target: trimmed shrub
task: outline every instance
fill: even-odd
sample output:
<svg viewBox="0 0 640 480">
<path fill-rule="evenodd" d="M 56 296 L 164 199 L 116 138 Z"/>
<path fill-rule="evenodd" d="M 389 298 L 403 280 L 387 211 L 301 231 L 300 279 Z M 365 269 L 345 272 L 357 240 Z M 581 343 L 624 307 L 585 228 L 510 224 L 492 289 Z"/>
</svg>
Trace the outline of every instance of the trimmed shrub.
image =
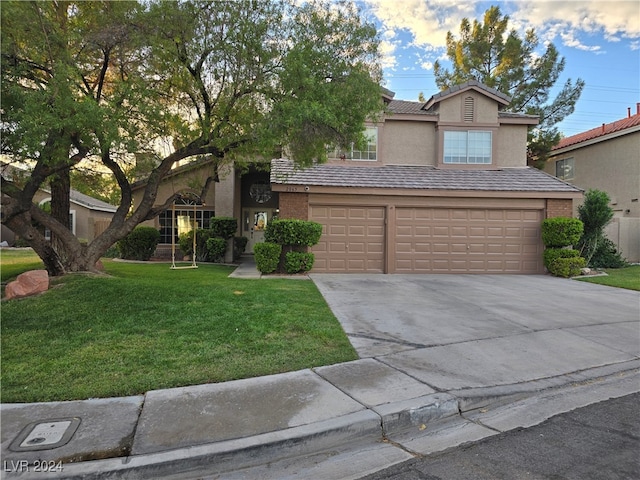
<svg viewBox="0 0 640 480">
<path fill-rule="evenodd" d="M 234 261 L 238 259 L 245 252 L 248 241 L 247 237 L 241 236 L 243 237 L 234 237 L 233 246 L 233 257 Z"/>
<path fill-rule="evenodd" d="M 584 226 L 584 232 L 577 246 L 580 250 L 582 255 L 586 258 L 588 265 L 595 267 L 607 262 L 593 261 L 597 251 L 602 248 L 599 255 L 607 255 L 612 253 L 611 248 L 603 243 L 605 238 L 604 229 L 608 223 L 612 220 L 614 213 L 613 209 L 609 206 L 610 198 L 606 192 L 594 189 L 590 189 L 585 195 L 583 204 L 578 207 L 578 215 Z"/>
<path fill-rule="evenodd" d="M 263 243 L 258 243 L 254 245 L 254 256 L 257 268 L 260 272 L 268 274 L 269 273 L 273 273 L 277 268 L 280 260 L 280 256 L 282 249 L 281 245 L 269 242 L 265 242 Z"/>
<path fill-rule="evenodd" d="M 606 237 L 602 237 L 599 242 L 594 252 L 588 265 L 594 268 L 621 268 L 628 265 L 627 261 L 617 249 L 615 243 Z"/>
<path fill-rule="evenodd" d="M 582 257 L 572 257 L 570 258 L 558 258 L 551 263 L 548 268 L 550 273 L 556 276 L 567 278 L 577 276 L 581 273 L 581 269 L 586 266 L 586 260 Z"/>
<path fill-rule="evenodd" d="M 292 251 L 286 253 L 285 258 L 285 271 L 289 274 L 293 274 L 301 272 L 306 272 L 310 270 L 313 266 L 315 258 L 313 253 L 307 252 L 298 252 Z"/>
<path fill-rule="evenodd" d="M 544 266 L 548 268 L 556 259 L 561 258 L 572 258 L 577 257 L 581 254 L 578 250 L 570 249 L 550 248 L 546 248 L 543 254 L 543 260 Z"/>
<path fill-rule="evenodd" d="M 578 219 L 566 217 L 556 217 L 543 220 L 542 225 L 542 238 L 543 242 L 546 247 L 562 247 L 577 244 L 583 232 L 583 223 Z"/>
<path fill-rule="evenodd" d="M 322 232 L 322 225 L 316 222 L 293 219 L 276 219 L 269 223 L 265 232 L 265 241 L 282 245 L 286 245 L 305 246 L 309 247 L 318 243 Z"/>
<path fill-rule="evenodd" d="M 213 237 L 219 237 L 224 239 L 228 239 L 233 238 L 237 230 L 238 226 L 238 221 L 236 218 L 228 217 L 214 217 L 210 219 L 210 228 Z"/>
<path fill-rule="evenodd" d="M 222 238 L 216 237 L 214 238 L 210 238 L 206 240 L 207 260 L 214 262 L 221 262 L 224 258 L 227 246 L 227 241 Z"/>
<path fill-rule="evenodd" d="M 160 240 L 160 232 L 155 228 L 147 226 L 137 226 L 124 238 L 117 242 L 117 247 L 120 254 L 123 259 L 138 260 L 148 261 L 155 251 L 156 247 Z"/>
</svg>

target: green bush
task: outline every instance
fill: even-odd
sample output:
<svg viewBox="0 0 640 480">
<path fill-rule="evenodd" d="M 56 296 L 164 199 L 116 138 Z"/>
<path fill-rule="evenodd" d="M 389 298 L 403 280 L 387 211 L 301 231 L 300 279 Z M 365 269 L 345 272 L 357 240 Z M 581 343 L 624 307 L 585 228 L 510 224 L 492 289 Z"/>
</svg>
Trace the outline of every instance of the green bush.
<svg viewBox="0 0 640 480">
<path fill-rule="evenodd" d="M 121 257 L 124 259 L 137 260 L 141 260 L 145 261 L 149 260 L 155 251 L 156 247 L 160 240 L 160 232 L 155 228 L 147 226 L 137 226 L 124 238 L 117 242 L 117 247 Z"/>
<path fill-rule="evenodd" d="M 579 219 L 564 217 L 556 217 L 543 220 L 542 225 L 542 236 L 543 242 L 546 247 L 562 247 L 577 244 L 583 232 L 583 223 Z"/>
<path fill-rule="evenodd" d="M 606 192 L 594 189 L 590 189 L 585 195 L 583 204 L 578 207 L 578 215 L 584 226 L 584 232 L 577 246 L 589 265 L 595 266 L 601 263 L 599 260 L 594 263 L 593 258 L 599 248 L 608 248 L 610 254 L 610 249 L 603 244 L 605 238 L 604 229 L 608 223 L 612 220 L 614 213 L 613 209 L 609 206 L 610 198 Z M 607 255 L 607 252 L 601 250 L 600 255 Z"/>
<path fill-rule="evenodd" d="M 233 246 L 233 257 L 234 261 L 240 258 L 241 255 L 245 252 L 248 241 L 247 237 L 241 236 L 243 237 L 234 237 Z"/>
<path fill-rule="evenodd" d="M 224 239 L 228 239 L 233 238 L 237 230 L 238 226 L 238 222 L 236 218 L 226 217 L 214 217 L 210 219 L 210 228 L 213 237 L 219 237 Z"/>
<path fill-rule="evenodd" d="M 213 262 L 219 262 L 223 260 L 225 255 L 227 246 L 227 242 L 225 239 L 217 237 L 206 239 L 207 260 Z"/>
<path fill-rule="evenodd" d="M 254 256 L 257 268 L 261 273 L 273 273 L 277 268 L 280 260 L 280 256 L 282 249 L 281 245 L 269 242 L 265 242 L 263 243 L 258 243 L 254 245 Z"/>
<path fill-rule="evenodd" d="M 582 268 L 586 267 L 586 260 L 582 257 L 572 257 L 570 258 L 558 258 L 551 263 L 548 268 L 550 273 L 555 276 L 567 278 L 577 276 L 580 274 Z"/>
<path fill-rule="evenodd" d="M 285 258 L 285 271 L 289 274 L 293 274 L 301 272 L 308 272 L 313 266 L 315 258 L 313 253 L 307 252 L 298 252 L 292 251 L 286 253 Z"/>
<path fill-rule="evenodd" d="M 594 252 L 588 265 L 593 268 L 622 268 L 629 265 L 626 260 L 617 249 L 615 244 L 611 240 L 606 237 L 602 237 L 599 242 Z"/>
<path fill-rule="evenodd" d="M 208 261 L 208 255 L 206 243 L 208 239 L 213 237 L 211 230 L 207 229 L 196 229 L 196 253 L 195 257 L 197 261 Z M 193 255 L 193 229 L 188 232 L 184 233 L 179 236 L 178 244 L 184 255 Z"/>
<path fill-rule="evenodd" d="M 319 241 L 322 231 L 322 225 L 318 223 L 314 222 L 295 219 L 276 219 L 269 223 L 265 232 L 265 241 L 282 245 L 311 246 L 316 245 Z"/>
<path fill-rule="evenodd" d="M 550 264 L 554 261 L 559 258 L 571 258 L 578 257 L 581 253 L 577 250 L 572 249 L 550 248 L 546 248 L 543 254 L 543 260 L 544 266 L 548 269 Z"/>
</svg>

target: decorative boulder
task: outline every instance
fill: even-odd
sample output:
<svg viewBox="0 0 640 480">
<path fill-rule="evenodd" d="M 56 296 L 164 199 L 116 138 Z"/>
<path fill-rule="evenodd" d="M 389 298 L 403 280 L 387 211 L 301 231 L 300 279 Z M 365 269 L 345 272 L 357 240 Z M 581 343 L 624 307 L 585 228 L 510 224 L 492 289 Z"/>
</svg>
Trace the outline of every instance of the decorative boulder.
<svg viewBox="0 0 640 480">
<path fill-rule="evenodd" d="M 47 270 L 33 270 L 21 274 L 13 281 L 7 284 L 5 291 L 5 298 L 9 299 L 28 296 L 40 293 L 48 290 L 49 286 L 49 278 Z"/>
</svg>

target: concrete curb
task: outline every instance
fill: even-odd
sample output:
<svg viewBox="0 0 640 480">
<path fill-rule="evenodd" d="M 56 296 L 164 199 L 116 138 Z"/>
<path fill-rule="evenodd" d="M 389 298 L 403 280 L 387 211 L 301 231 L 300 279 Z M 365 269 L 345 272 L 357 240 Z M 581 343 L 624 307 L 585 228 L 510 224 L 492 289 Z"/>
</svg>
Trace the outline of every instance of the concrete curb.
<svg viewBox="0 0 640 480">
<path fill-rule="evenodd" d="M 440 392 L 412 399 L 371 407 L 335 418 L 258 435 L 213 443 L 125 457 L 64 464 L 63 472 L 42 472 L 3 473 L 2 478 L 36 480 L 52 479 L 87 480 L 111 478 L 144 480 L 176 475 L 185 475 L 206 470 L 207 474 L 215 475 L 343 447 L 378 443 L 388 438 L 401 449 L 406 449 L 397 441 L 418 444 L 421 436 L 433 436 L 449 429 L 453 431 L 468 428 L 462 424 L 471 425 L 466 416 L 481 418 L 488 409 L 497 412 L 509 408 L 510 404 L 534 402 L 536 397 L 553 397 L 567 391 L 583 390 L 595 384 L 626 383 L 627 390 L 640 389 L 637 379 L 640 372 L 640 359 L 522 384 L 470 389 L 447 393 Z M 490 430 L 479 424 L 474 426 L 478 438 L 498 433 L 495 429 Z M 480 428 L 487 431 L 478 434 Z M 410 447 L 407 452 L 413 454 Z"/>
<path fill-rule="evenodd" d="M 150 454 L 72 464 L 64 464 L 64 472 L 7 476 L 6 478 L 17 478 L 33 480 L 46 479 L 89 480 L 110 478 L 131 479 L 154 479 L 173 474 L 185 474 L 204 467 L 212 474 L 249 467 L 285 458 L 298 456 L 341 445 L 377 440 L 380 434 L 380 418 L 373 412 L 365 410 L 322 422 L 244 438 Z"/>
</svg>

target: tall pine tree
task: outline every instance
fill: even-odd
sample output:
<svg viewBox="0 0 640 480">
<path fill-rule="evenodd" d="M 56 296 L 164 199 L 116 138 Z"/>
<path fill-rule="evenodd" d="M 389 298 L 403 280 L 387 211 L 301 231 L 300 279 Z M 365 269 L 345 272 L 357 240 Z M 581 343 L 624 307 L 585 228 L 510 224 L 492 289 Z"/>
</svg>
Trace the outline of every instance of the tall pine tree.
<svg viewBox="0 0 640 480">
<path fill-rule="evenodd" d="M 451 32 L 446 33 L 447 54 L 452 64 L 451 70 L 445 69 L 438 60 L 434 66 L 436 84 L 442 90 L 469 80 L 476 80 L 513 97 L 508 111 L 540 116 L 540 124 L 529 132 L 528 145 L 528 163 L 541 168 L 551 149 L 561 138 L 556 125 L 573 112 L 584 86 L 584 80 L 578 79 L 574 82 L 569 78 L 555 98 L 550 101 L 550 93 L 565 67 L 565 59 L 560 56 L 555 46 L 550 42 L 542 56 L 537 53 L 539 41 L 534 29 L 527 30 L 523 38 L 513 29 L 508 31 L 509 16 L 502 16 L 499 6 L 492 6 L 486 11 L 482 22 L 475 20 L 471 23 L 466 17 L 461 21 L 458 38 Z"/>
</svg>

